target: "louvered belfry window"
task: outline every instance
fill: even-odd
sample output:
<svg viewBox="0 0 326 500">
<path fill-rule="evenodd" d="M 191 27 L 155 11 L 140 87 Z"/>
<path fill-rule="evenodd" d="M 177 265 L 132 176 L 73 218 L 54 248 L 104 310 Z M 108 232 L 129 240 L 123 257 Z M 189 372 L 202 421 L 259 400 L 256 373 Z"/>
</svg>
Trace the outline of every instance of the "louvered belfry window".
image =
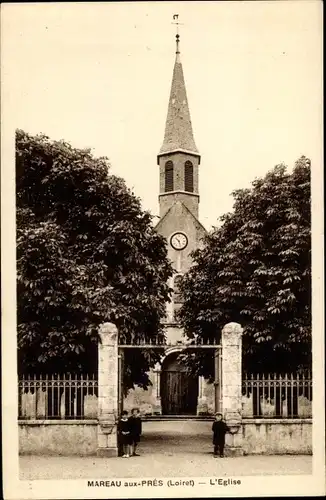
<svg viewBox="0 0 326 500">
<path fill-rule="evenodd" d="M 173 176 L 173 162 L 171 161 L 167 161 L 165 165 L 165 192 L 173 191 L 174 187 Z"/>
<path fill-rule="evenodd" d="M 193 165 L 190 161 L 186 161 L 185 164 L 185 191 L 189 192 L 193 192 L 194 190 L 193 171 Z"/>
</svg>

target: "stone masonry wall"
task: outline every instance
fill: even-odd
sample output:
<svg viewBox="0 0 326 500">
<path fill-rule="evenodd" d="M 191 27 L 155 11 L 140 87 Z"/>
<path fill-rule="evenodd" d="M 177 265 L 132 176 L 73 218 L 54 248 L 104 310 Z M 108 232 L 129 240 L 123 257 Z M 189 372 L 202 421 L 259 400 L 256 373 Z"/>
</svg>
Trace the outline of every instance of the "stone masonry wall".
<svg viewBox="0 0 326 500">
<path fill-rule="evenodd" d="M 247 419 L 242 421 L 242 445 L 244 454 L 248 455 L 253 454 L 260 454 L 264 455 L 269 454 L 312 454 L 312 419 L 278 419 L 263 419 L 251 420 Z"/>
<path fill-rule="evenodd" d="M 97 420 L 93 421 L 49 421 L 20 421 L 18 426 L 19 428 L 19 453 L 22 455 L 52 455 L 75 456 L 81 456 L 96 455 L 97 451 L 97 431 L 98 425 Z"/>
<path fill-rule="evenodd" d="M 21 455 L 95 456 L 97 452 L 97 421 L 76 421 L 72 422 L 62 421 L 30 421 L 19 421 L 18 425 L 19 431 L 19 451 Z M 242 423 L 242 443 L 244 455 L 259 454 L 265 455 L 272 454 L 303 454 L 310 455 L 312 451 L 312 419 L 279 420 L 275 419 L 244 419 Z M 166 427 L 165 431 L 172 435 L 178 433 L 184 434 L 184 427 L 188 423 L 175 421 L 171 422 L 147 422 L 143 421 L 143 432 L 145 437 L 148 426 L 157 425 L 158 432 L 162 432 L 162 425 Z M 207 436 L 207 442 L 211 443 L 211 431 L 212 421 L 188 421 L 191 428 L 191 432 Z M 226 446 L 230 444 L 231 435 L 226 436 Z M 188 434 L 185 439 L 190 439 Z"/>
</svg>

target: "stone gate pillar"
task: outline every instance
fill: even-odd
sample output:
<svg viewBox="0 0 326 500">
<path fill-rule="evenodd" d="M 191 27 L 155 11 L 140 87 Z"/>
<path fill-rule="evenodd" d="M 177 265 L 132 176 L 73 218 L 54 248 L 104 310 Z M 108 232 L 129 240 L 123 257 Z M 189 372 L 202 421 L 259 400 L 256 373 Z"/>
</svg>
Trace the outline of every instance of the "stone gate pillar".
<svg viewBox="0 0 326 500">
<path fill-rule="evenodd" d="M 101 340 L 99 345 L 98 366 L 98 415 L 97 454 L 100 456 L 118 456 L 117 422 L 118 414 L 118 331 L 116 326 L 111 323 L 105 323 L 100 326 L 99 333 Z"/>
<path fill-rule="evenodd" d="M 229 323 L 222 329 L 222 411 L 227 424 L 231 430 L 231 434 L 227 434 L 226 439 L 226 455 L 233 456 L 243 455 L 242 442 L 242 333 L 243 329 L 239 323 Z"/>
</svg>

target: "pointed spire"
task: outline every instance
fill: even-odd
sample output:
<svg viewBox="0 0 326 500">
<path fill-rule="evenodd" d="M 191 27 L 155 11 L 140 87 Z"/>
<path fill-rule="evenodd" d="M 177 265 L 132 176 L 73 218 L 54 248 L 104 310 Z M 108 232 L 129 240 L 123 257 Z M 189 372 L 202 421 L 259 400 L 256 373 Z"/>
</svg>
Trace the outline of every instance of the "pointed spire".
<svg viewBox="0 0 326 500">
<path fill-rule="evenodd" d="M 159 155 L 175 151 L 183 150 L 194 154 L 199 155 L 196 145 L 194 140 L 190 115 L 182 66 L 180 56 L 180 37 L 178 33 L 176 36 L 176 57 L 174 66 L 172 82 L 167 116 L 164 139 Z"/>
</svg>

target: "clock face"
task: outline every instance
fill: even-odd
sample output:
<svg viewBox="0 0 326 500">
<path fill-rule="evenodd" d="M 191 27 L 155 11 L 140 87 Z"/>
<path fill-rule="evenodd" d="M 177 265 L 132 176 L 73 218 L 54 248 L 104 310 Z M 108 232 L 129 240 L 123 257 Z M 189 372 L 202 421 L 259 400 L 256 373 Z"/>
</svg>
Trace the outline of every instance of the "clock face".
<svg viewBox="0 0 326 500">
<path fill-rule="evenodd" d="M 183 233 L 174 233 L 176 234 L 172 235 L 170 242 L 172 247 L 177 250 L 182 250 L 187 246 L 188 242 L 187 236 Z"/>
</svg>

